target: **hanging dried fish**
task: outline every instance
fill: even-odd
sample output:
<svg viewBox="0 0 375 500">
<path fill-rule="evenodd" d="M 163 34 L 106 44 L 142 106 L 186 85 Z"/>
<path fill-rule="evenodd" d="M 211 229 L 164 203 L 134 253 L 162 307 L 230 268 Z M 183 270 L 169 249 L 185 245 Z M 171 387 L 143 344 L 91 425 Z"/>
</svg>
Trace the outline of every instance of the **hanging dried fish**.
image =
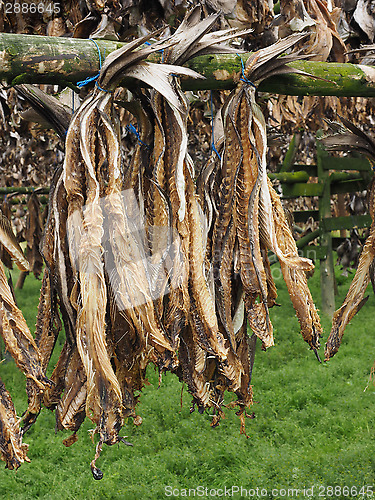
<svg viewBox="0 0 375 500">
<path fill-rule="evenodd" d="M 0 243 L 0 259 L 6 268 L 11 269 L 13 268 L 13 261 L 11 256 L 1 242 Z M 8 195 L 4 197 L 4 200 L 1 207 L 1 212 L 10 222 L 12 216 L 11 209 L 9 201 L 9 195 Z"/>
<path fill-rule="evenodd" d="M 29 462 L 30 460 L 27 456 L 28 448 L 27 444 L 22 443 L 22 433 L 19 424 L 19 420 L 16 414 L 14 406 L 10 396 L 5 387 L 1 379 L 0 380 L 0 458 L 6 462 L 6 467 L 10 469 L 17 469 L 24 461 Z"/>
<path fill-rule="evenodd" d="M 25 257 L 21 248 L 15 236 L 11 226 L 11 223 L 7 216 L 0 210 L 0 241 L 6 251 L 11 257 L 15 262 L 21 271 L 30 271 L 30 266 L 28 261 Z"/>
<path fill-rule="evenodd" d="M 63 171 L 63 180 L 67 195 L 68 211 L 67 222 L 70 262 L 76 281 L 76 287 L 70 297 L 77 311 L 75 338 L 87 379 L 86 413 L 97 426 L 95 430 L 99 435 L 96 457 L 92 463 L 93 475 L 101 476 L 95 464 L 103 443 L 114 444 L 121 439 L 118 434 L 123 424 L 123 393 L 111 363 L 113 349 L 107 341 L 109 330 L 106 326 L 106 314 L 109 297 L 107 287 L 112 291 L 119 311 L 136 330 L 142 344 L 148 344 L 156 354 L 168 350 L 174 358 L 174 349 L 165 333 L 164 328 L 154 307 L 145 241 L 142 236 L 142 213 L 137 217 L 138 201 L 135 197 L 125 198 L 122 192 L 120 137 L 113 105 L 113 98 L 111 90 L 117 83 L 119 77 L 132 76 L 150 83 L 169 99 L 178 103 L 173 90 L 167 79 L 172 72 L 194 76 L 199 76 L 190 70 L 173 66 L 151 64 L 142 60 L 154 51 L 166 48 L 166 43 L 134 51 L 147 41 L 150 36 L 130 43 L 107 58 L 98 81 L 98 90 L 84 102 L 74 117 L 67 133 L 67 148 Z M 108 237 L 106 255 L 103 248 L 105 231 Z"/>
<path fill-rule="evenodd" d="M 29 197 L 27 204 L 28 209 L 25 234 L 25 238 L 27 242 L 27 256 L 30 268 L 36 278 L 39 278 L 40 273 L 42 272 L 43 264 L 42 256 L 41 256 L 39 248 L 42 236 L 42 226 L 40 206 L 39 198 L 34 191 Z"/>
<path fill-rule="evenodd" d="M 288 48 L 301 41 L 305 35 L 292 35 L 268 48 L 259 51 L 249 58 L 243 73 L 242 80 L 229 98 L 223 110 L 226 137 L 221 168 L 220 200 L 213 238 L 213 249 L 216 284 L 216 301 L 221 320 L 228 333 L 229 337 L 233 338 L 232 312 L 234 308 L 231 283 L 232 283 L 234 255 L 238 252 L 238 271 L 243 289 L 245 306 L 250 327 L 262 341 L 265 348 L 273 344 L 272 326 L 269 317 L 268 308 L 275 304 L 276 290 L 269 269 L 266 252 L 271 249 L 277 256 L 284 270 L 288 270 L 301 285 L 297 295 L 302 303 L 305 299 L 306 283 L 303 283 L 303 271 L 313 268 L 311 261 L 298 256 L 297 248 L 288 228 L 278 197 L 270 185 L 266 172 L 266 154 L 267 142 L 265 121 L 261 111 L 255 100 L 255 85 L 267 76 L 288 71 L 285 63 L 301 57 L 297 54 L 281 57 L 277 57 Z M 315 309 L 311 301 L 311 309 L 317 337 L 321 329 Z M 297 289 L 286 281 L 295 306 Z M 304 335 L 311 345 L 318 347 L 316 339 L 310 343 L 311 337 Z M 310 312 L 298 313 L 301 322 L 304 315 Z M 285 238 L 289 243 L 285 244 Z"/>
<path fill-rule="evenodd" d="M 153 188 L 152 203 L 146 211 L 151 214 L 150 225 L 158 225 L 166 228 L 165 235 L 172 234 L 177 235 L 174 244 L 176 246 L 170 279 L 170 292 L 162 313 L 170 336 L 175 340 L 180 340 L 180 349 L 179 358 L 181 365 L 178 371 L 180 378 L 185 381 L 200 411 L 213 404 L 209 393 L 215 388 L 210 382 L 207 356 L 211 354 L 216 360 L 220 370 L 227 379 L 227 383 L 234 390 L 240 386 L 239 378 L 242 370 L 236 355 L 229 352 L 229 346 L 217 322 L 213 289 L 205 272 L 205 252 L 207 244 L 207 222 L 197 197 L 193 178 L 194 170 L 191 160 L 187 153 L 187 144 L 186 119 L 188 111 L 187 100 L 175 81 L 175 88 L 178 93 L 178 100 L 176 104 L 168 102 L 155 92 L 150 98 L 155 117 L 154 162 L 152 177 Z M 177 43 L 164 51 L 164 61 L 171 64 L 182 64 L 192 57 L 203 53 L 228 52 L 234 51 L 222 45 L 221 42 L 244 33 L 227 30 L 221 32 L 207 33 L 217 20 L 219 15 L 212 15 L 200 21 L 200 10 L 198 6 L 190 12 L 170 40 Z M 170 206 L 165 201 L 165 197 L 169 200 Z M 165 244 L 170 244 L 166 238 Z"/>
<path fill-rule="evenodd" d="M 198 54 L 235 52 L 223 42 L 250 32 L 231 29 L 211 32 L 220 14 L 202 18 L 199 6 L 188 13 L 176 32 L 167 40 L 144 46 L 157 32 L 133 41 L 106 57 L 95 88 L 70 119 L 69 113 L 38 90 L 20 87 L 20 92 L 50 122 L 62 137 L 66 134 L 64 166 L 55 172 L 51 185 L 48 214 L 40 249 L 46 265 L 43 279 L 34 340 L 14 302 L 0 268 L 0 308 L 6 345 L 27 377 L 28 409 L 23 418 L 23 433 L 34 423 L 43 405 L 55 411 L 57 429 L 69 429 L 73 434 L 63 442 L 68 447 L 78 440 L 77 433 L 86 415 L 95 424 L 93 434 L 98 434 L 97 450 L 90 466 L 95 480 L 104 476 L 96 464 L 104 444 L 128 443 L 119 435 L 126 417 L 136 418 L 137 393 L 146 383 L 146 366 L 152 361 L 161 374 L 168 369 L 186 383 L 199 412 L 213 408 L 212 427 L 220 423 L 225 390 L 234 392 L 243 434 L 246 411 L 252 404 L 251 377 L 257 336 L 266 348 L 274 343 L 269 311 L 276 301 L 276 288 L 272 278 L 267 252 L 271 249 L 278 257 L 301 324 L 304 339 L 316 350 L 321 327 L 307 285 L 304 270 L 312 268 L 312 262 L 299 256 L 278 197 L 268 181 L 266 170 L 267 137 L 264 117 L 255 99 L 255 85 L 268 76 L 293 70 L 284 65 L 300 55 L 279 56 L 305 37 L 297 34 L 251 56 L 235 91 L 229 97 L 222 112 L 223 136 L 216 144 L 216 152 L 195 183 L 195 169 L 188 152 L 187 116 L 188 102 L 179 85 L 178 74 L 198 78 L 198 73 L 179 66 Z M 125 160 L 117 104 L 126 108 L 137 119 L 137 128 L 131 126 L 138 140 L 131 162 Z M 117 102 L 113 91 L 124 77 L 140 80 L 152 89 L 134 89 L 135 102 Z M 67 337 L 49 382 L 45 375 L 61 327 L 60 313 Z M 145 59 L 155 51 L 163 51 L 163 63 L 151 63 Z M 0 449 L 10 464 L 10 450 L 5 451 L 0 428 Z M 33 199 L 34 220 L 40 210 Z M 248 323 L 254 332 L 250 338 L 247 333 Z M 11 250 L 21 262 L 20 251 Z"/>
<path fill-rule="evenodd" d="M 10 353 L 14 359 L 17 365 L 25 374 L 27 378 L 33 380 L 41 391 L 49 384 L 41 367 L 39 351 L 31 334 L 24 318 L 21 312 L 15 304 L 14 299 L 4 272 L 3 266 L 0 263 L 0 315 L 1 325 L 0 332 L 3 338 L 6 348 Z"/>
<path fill-rule="evenodd" d="M 369 211 L 371 216 L 372 222 L 369 235 L 364 245 L 360 255 L 357 270 L 344 301 L 343 305 L 334 313 L 331 331 L 326 344 L 325 353 L 325 360 L 327 361 L 336 354 L 340 346 L 344 331 L 348 323 L 367 301 L 368 297 L 364 298 L 365 291 L 370 281 L 370 270 L 375 258 L 375 184 L 373 180 L 370 187 L 369 202 Z M 346 128 L 337 123 L 333 123 L 331 128 L 337 133 L 329 137 L 325 137 L 323 141 L 328 150 L 356 150 L 366 155 L 369 159 L 372 165 L 374 165 L 375 157 L 375 143 L 374 139 L 344 118 L 339 117 Z"/>
</svg>

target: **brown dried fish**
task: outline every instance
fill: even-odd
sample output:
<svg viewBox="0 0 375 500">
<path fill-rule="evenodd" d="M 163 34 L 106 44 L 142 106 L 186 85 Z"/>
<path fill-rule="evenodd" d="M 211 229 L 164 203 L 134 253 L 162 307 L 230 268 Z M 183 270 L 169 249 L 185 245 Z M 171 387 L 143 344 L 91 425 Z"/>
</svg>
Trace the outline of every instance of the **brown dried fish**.
<svg viewBox="0 0 375 500">
<path fill-rule="evenodd" d="M 16 414 L 14 406 L 10 396 L 5 387 L 1 379 L 0 380 L 0 458 L 6 462 L 6 467 L 10 469 L 17 469 L 24 462 L 31 462 L 27 456 L 28 448 L 27 444 L 22 443 L 22 433 L 19 424 L 19 420 Z"/>
<path fill-rule="evenodd" d="M 370 270 L 375 258 L 375 185 L 374 180 L 372 180 L 369 197 L 369 210 L 372 220 L 370 233 L 363 247 L 356 272 L 343 304 L 334 314 L 332 322 L 332 328 L 326 344 L 325 353 L 325 360 L 327 361 L 336 354 L 340 346 L 344 331 L 348 323 L 367 301 L 368 297 L 364 298 L 365 291 L 370 281 Z M 337 123 L 331 124 L 331 127 L 336 133 L 323 139 L 325 146 L 330 150 L 356 150 L 366 155 L 369 159 L 372 165 L 374 165 L 375 159 L 375 142 L 373 138 L 354 125 L 340 115 L 340 119 L 346 128 Z"/>
</svg>

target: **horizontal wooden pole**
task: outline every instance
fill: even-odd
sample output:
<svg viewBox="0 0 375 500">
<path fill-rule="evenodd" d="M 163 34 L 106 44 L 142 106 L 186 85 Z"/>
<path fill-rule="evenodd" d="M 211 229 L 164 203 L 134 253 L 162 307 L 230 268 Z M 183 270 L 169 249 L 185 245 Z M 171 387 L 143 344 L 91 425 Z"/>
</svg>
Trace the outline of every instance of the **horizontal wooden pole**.
<svg viewBox="0 0 375 500">
<path fill-rule="evenodd" d="M 294 211 L 293 214 L 294 221 L 297 223 L 305 222 L 311 217 L 316 221 L 320 220 L 319 219 L 319 211 L 317 210 L 305 210 L 301 211 Z"/>
<path fill-rule="evenodd" d="M 0 187 L 0 194 L 10 194 L 12 193 L 27 194 L 31 193 L 36 192 L 36 194 L 48 194 L 49 192 L 49 188 L 47 187 L 40 187 L 38 188 L 21 186 L 19 187 L 15 187 L 11 186 L 13 187 Z"/>
<path fill-rule="evenodd" d="M 332 172 L 330 175 L 330 182 L 332 183 L 344 181 L 361 180 L 365 180 L 360 172 L 345 172 L 340 171 L 336 172 Z"/>
<path fill-rule="evenodd" d="M 328 170 L 350 170 L 367 171 L 371 171 L 371 165 L 369 161 L 364 157 L 355 157 L 351 156 L 341 157 L 336 157 L 331 155 L 327 155 L 322 157 L 322 161 L 323 169 Z"/>
<path fill-rule="evenodd" d="M 315 196 L 321 196 L 323 192 L 323 184 L 319 183 L 296 183 L 294 184 L 284 184 L 282 187 L 282 191 L 281 198 L 296 198 L 302 196 L 310 197 Z"/>
<path fill-rule="evenodd" d="M 307 172 L 303 171 L 300 171 L 296 172 L 289 172 L 269 173 L 268 175 L 271 180 L 278 180 L 283 183 L 291 184 L 299 182 L 307 182 L 309 179 L 309 175 Z"/>
<path fill-rule="evenodd" d="M 44 83 L 74 86 L 77 82 L 97 74 L 99 67 L 99 56 L 97 47 L 91 40 L 84 39 L 1 33 L 0 38 L 0 79 L 10 85 L 22 83 Z M 323 79 L 313 79 L 306 76 L 295 74 L 282 75 L 265 80 L 259 87 L 260 91 L 279 94 L 329 96 L 327 95 L 375 97 L 375 68 L 360 65 L 306 61 L 297 61 L 289 65 Z M 226 55 L 199 56 L 185 65 L 205 76 L 206 80 L 182 79 L 182 85 L 185 90 L 230 89 L 236 84 L 241 66 L 240 56 L 224 54 Z M 123 45 L 122 43 L 97 39 L 102 58 Z M 160 60 L 160 54 L 153 54 L 149 60 Z M 250 53 L 240 55 L 245 62 Z M 132 82 L 128 80 L 121 83 L 131 86 Z"/>
<path fill-rule="evenodd" d="M 297 240 L 296 244 L 298 249 L 299 248 L 300 249 L 304 247 L 310 242 L 316 238 L 320 235 L 320 230 L 319 228 L 307 234 L 298 240 Z"/>
<path fill-rule="evenodd" d="M 314 261 L 319 260 L 323 260 L 327 258 L 328 248 L 327 246 L 323 245 L 307 245 L 300 249 L 299 250 L 299 254 L 304 257 L 311 259 Z"/>
<path fill-rule="evenodd" d="M 335 230 L 340 230 L 358 228 L 366 228 L 371 226 L 372 222 L 371 216 L 369 214 L 365 215 L 359 215 L 336 217 L 330 217 L 322 219 L 320 225 L 324 232 Z"/>
</svg>

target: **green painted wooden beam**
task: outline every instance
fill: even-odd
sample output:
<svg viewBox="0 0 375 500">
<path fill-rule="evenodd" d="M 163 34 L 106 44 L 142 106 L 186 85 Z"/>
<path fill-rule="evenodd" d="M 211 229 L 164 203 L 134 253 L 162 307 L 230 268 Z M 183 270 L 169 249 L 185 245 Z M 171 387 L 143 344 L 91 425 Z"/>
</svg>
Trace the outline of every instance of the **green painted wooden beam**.
<svg viewBox="0 0 375 500">
<path fill-rule="evenodd" d="M 337 172 L 332 172 L 330 175 L 330 181 L 331 183 L 357 180 L 365 180 L 360 172 L 345 172 L 339 171 Z"/>
<path fill-rule="evenodd" d="M 304 171 L 308 173 L 310 177 L 317 177 L 317 166 L 315 165 L 308 165 L 294 164 L 292 167 L 292 171 Z"/>
<path fill-rule="evenodd" d="M 320 226 L 322 230 L 326 232 L 334 230 L 350 229 L 357 228 L 366 228 L 371 226 L 372 220 L 370 215 L 352 215 L 354 216 L 332 217 L 326 217 L 320 222 Z"/>
<path fill-rule="evenodd" d="M 74 85 L 79 81 L 96 74 L 99 69 L 99 57 L 96 45 L 88 39 L 84 39 L 1 33 L 0 38 L 0 79 L 10 84 L 25 83 L 45 83 L 65 85 Z M 360 65 L 306 61 L 297 61 L 289 65 L 323 79 L 316 79 L 296 74 L 281 75 L 267 79 L 260 85 L 259 90 L 265 92 L 293 95 L 310 95 L 325 96 L 329 95 L 375 97 L 375 68 Z M 240 56 L 235 55 L 226 55 L 201 56 L 190 61 L 187 66 L 197 71 L 207 78 L 205 80 L 183 79 L 182 85 L 185 90 L 212 89 L 231 89 L 236 84 L 241 66 Z M 97 40 L 101 52 L 102 58 L 123 45 L 122 43 L 103 40 Z M 160 54 L 153 54 L 149 60 L 160 60 Z M 250 53 L 240 55 L 245 62 Z M 131 85 L 132 81 L 124 80 L 123 85 Z"/>
<path fill-rule="evenodd" d="M 279 172 L 288 172 L 292 170 L 293 170 L 293 161 L 300 142 L 300 134 L 298 137 L 295 133 L 291 140 L 287 151 L 280 169 L 279 168 Z"/>
<path fill-rule="evenodd" d="M 296 172 L 286 172 L 272 173 L 268 173 L 269 178 L 272 180 L 278 180 L 283 183 L 292 184 L 296 183 L 307 182 L 309 179 L 309 174 L 305 171 L 300 171 Z"/>
<path fill-rule="evenodd" d="M 320 277 L 322 304 L 322 311 L 331 318 L 335 310 L 335 299 L 334 294 L 335 288 L 335 280 L 332 247 L 332 237 L 330 231 L 325 231 L 323 225 L 325 219 L 331 215 L 331 180 L 329 172 L 323 169 L 322 161 L 325 155 L 325 151 L 320 139 L 322 132 L 318 130 L 316 143 L 317 151 L 317 162 L 319 182 L 322 183 L 323 190 L 319 200 L 319 214 L 320 212 L 319 222 L 320 236 L 319 240 L 320 245 L 327 248 L 326 256 L 320 259 Z"/>
<path fill-rule="evenodd" d="M 297 183 L 293 184 L 282 184 L 282 191 L 281 198 L 296 198 L 302 196 L 310 197 L 313 196 L 320 196 L 323 192 L 323 185 L 320 183 Z"/>
<path fill-rule="evenodd" d="M 299 250 L 299 254 L 304 257 L 308 258 L 314 261 L 319 260 L 323 260 L 327 258 L 327 248 L 326 246 L 318 245 L 307 245 L 300 249 Z"/>
<path fill-rule="evenodd" d="M 320 235 L 320 230 L 319 228 L 307 234 L 301 238 L 296 242 L 297 248 L 301 249 L 304 247 L 310 242 L 316 238 Z"/>
<path fill-rule="evenodd" d="M 317 210 L 305 210 L 301 211 L 295 211 L 293 212 L 293 216 L 295 223 L 306 222 L 311 216 L 315 221 L 319 220 L 319 211 Z"/>
<path fill-rule="evenodd" d="M 36 188 L 38 187 L 27 187 L 23 186 L 19 187 L 15 187 L 11 186 L 13 187 L 0 187 L 0 194 L 8 194 L 13 193 L 26 194 L 31 193 L 37 190 L 37 194 L 46 194 L 50 191 L 48 187 Z"/>
<path fill-rule="evenodd" d="M 338 182 L 332 183 L 331 188 L 331 194 L 348 193 L 354 193 L 360 191 L 366 190 L 369 186 L 369 182 L 365 180 L 348 180 L 350 181 Z"/>
<path fill-rule="evenodd" d="M 348 170 L 367 171 L 371 171 L 371 167 L 370 163 L 367 158 L 363 157 L 339 157 L 328 155 L 323 158 L 323 168 L 327 170 Z"/>
</svg>

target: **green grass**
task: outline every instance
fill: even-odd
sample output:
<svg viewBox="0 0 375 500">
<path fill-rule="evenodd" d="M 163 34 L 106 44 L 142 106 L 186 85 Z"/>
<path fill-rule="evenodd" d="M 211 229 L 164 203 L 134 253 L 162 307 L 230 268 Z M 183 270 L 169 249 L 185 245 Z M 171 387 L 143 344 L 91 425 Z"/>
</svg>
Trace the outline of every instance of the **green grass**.
<svg viewBox="0 0 375 500">
<path fill-rule="evenodd" d="M 369 498 L 338 488 L 370 486 L 374 485 L 374 469 L 375 387 L 371 384 L 364 393 L 375 356 L 375 325 L 372 320 L 375 310 L 375 300 L 371 289 L 369 301 L 348 327 L 339 352 L 329 363 L 320 365 L 301 337 L 295 315 L 282 280 L 277 280 L 280 307 L 272 310 L 276 346 L 263 353 L 258 346 L 253 373 L 255 419 L 247 419 L 248 439 L 239 434 L 240 423 L 233 411 L 227 409 L 226 417 L 218 428 L 211 429 L 209 416 L 189 413 L 190 396 L 184 391 L 182 409 L 180 405 L 181 385 L 171 373 L 164 376 L 162 386 L 157 390 L 157 375 L 152 368 L 148 371 L 151 384 L 143 390 L 138 410 L 144 421 L 140 427 L 135 427 L 130 420 L 124 425 L 123 433 L 134 444 L 133 448 L 118 445 L 104 448 L 98 465 L 104 473 L 103 481 L 93 481 L 89 464 L 95 452 L 87 432 L 93 425 L 87 420 L 79 433 L 79 441 L 70 448 L 65 448 L 61 441 L 69 432 L 54 434 L 54 415 L 44 409 L 36 424 L 24 438 L 30 446 L 29 456 L 32 462 L 21 467 L 17 473 L 0 468 L 0 497 L 6 499 L 154 499 L 165 498 L 165 486 L 188 489 L 203 486 L 209 489 L 237 486 L 248 489 L 259 488 L 257 497 L 255 490 L 253 498 L 308 498 L 302 489 L 314 487 L 313 498 Z M 23 374 L 18 371 L 12 362 L 0 364 L 0 375 L 12 395 L 18 412 L 22 413 L 26 406 Z M 28 276 L 23 290 L 16 295 L 30 327 L 34 327 L 39 282 Z M 337 267 L 339 291 L 337 306 L 342 302 L 352 277 L 342 278 Z M 318 269 L 309 284 L 318 307 L 321 300 Z M 293 488 L 301 490 L 298 495 L 294 491 L 287 496 L 272 489 Z M 323 347 L 329 332 L 329 321 L 323 317 L 325 335 L 321 342 Z M 327 486 L 337 487 L 336 491 L 318 489 Z"/>
</svg>

